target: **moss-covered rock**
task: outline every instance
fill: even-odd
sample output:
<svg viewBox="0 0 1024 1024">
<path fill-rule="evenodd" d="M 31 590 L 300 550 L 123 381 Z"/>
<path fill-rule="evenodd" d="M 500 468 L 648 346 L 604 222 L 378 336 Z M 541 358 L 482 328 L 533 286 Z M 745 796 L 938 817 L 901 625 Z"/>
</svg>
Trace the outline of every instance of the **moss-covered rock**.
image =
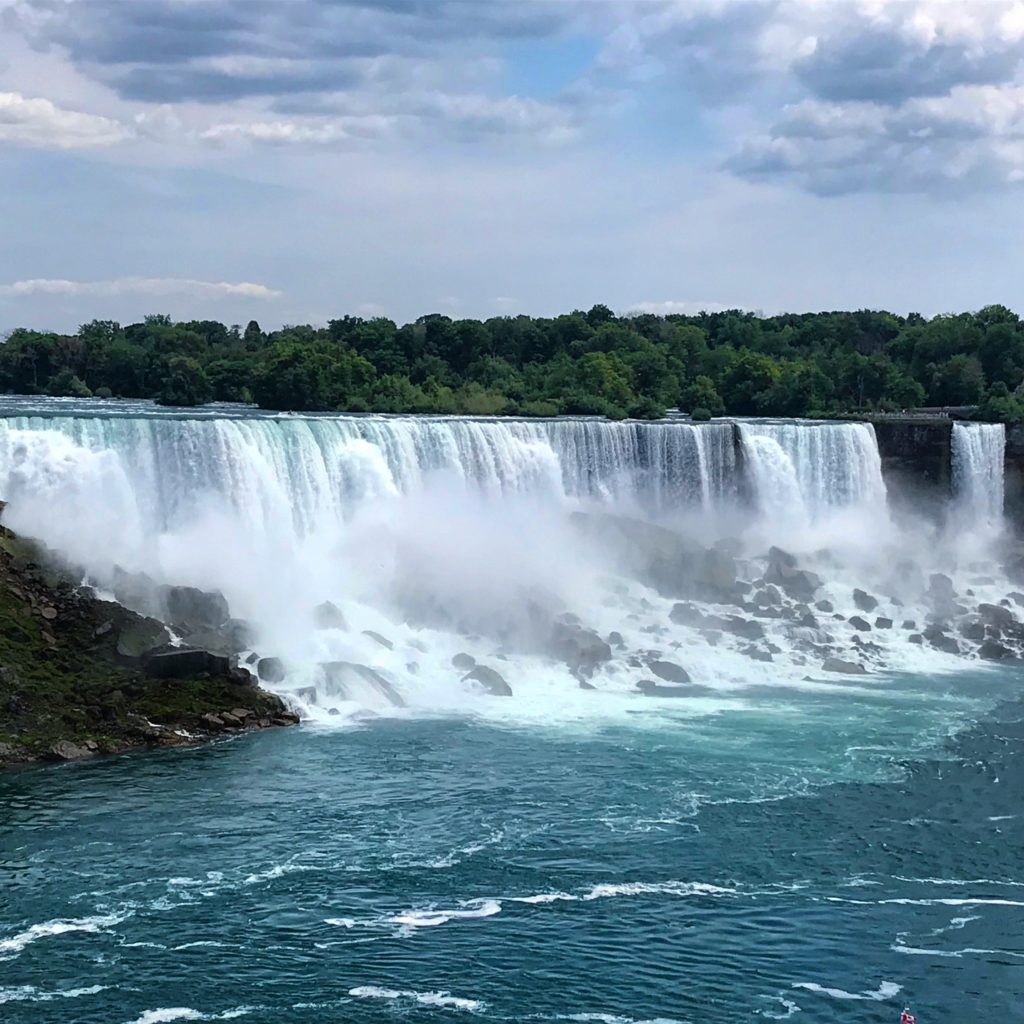
<svg viewBox="0 0 1024 1024">
<path fill-rule="evenodd" d="M 205 669 L 166 679 L 149 671 L 147 653 L 169 639 L 163 625 L 112 602 L 98 600 L 89 588 L 76 586 L 71 576 L 42 550 L 0 526 L 0 765 L 39 759 L 57 759 L 200 741 L 224 730 L 292 724 L 298 720 L 277 697 L 253 685 L 252 678 L 225 658 L 199 658 L 194 667 Z M 204 715 L 221 719 L 216 729 L 204 721 Z"/>
</svg>

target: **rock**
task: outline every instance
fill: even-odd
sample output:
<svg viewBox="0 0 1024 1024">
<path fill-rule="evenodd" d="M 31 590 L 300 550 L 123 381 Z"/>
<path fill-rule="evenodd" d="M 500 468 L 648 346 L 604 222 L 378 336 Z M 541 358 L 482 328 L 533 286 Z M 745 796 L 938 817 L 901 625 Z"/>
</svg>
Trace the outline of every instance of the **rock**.
<svg viewBox="0 0 1024 1024">
<path fill-rule="evenodd" d="M 52 745 L 46 752 L 45 759 L 55 761 L 70 761 L 92 756 L 93 751 L 86 747 L 78 745 L 66 740 L 62 740 Z"/>
<path fill-rule="evenodd" d="M 97 638 L 101 638 L 112 632 L 114 625 L 111 620 L 107 620 L 95 629 L 93 635 Z"/>
<path fill-rule="evenodd" d="M 132 616 L 119 628 L 117 640 L 117 654 L 123 658 L 130 660 L 140 659 L 150 650 L 167 645 L 171 640 L 170 634 L 164 625 L 156 619 Z"/>
<path fill-rule="evenodd" d="M 362 633 L 389 651 L 394 649 L 394 643 L 375 631 L 369 630 L 363 630 Z"/>
<path fill-rule="evenodd" d="M 273 684 L 283 682 L 286 677 L 286 671 L 283 662 L 277 657 L 260 658 L 257 664 L 257 671 L 259 678 L 263 681 Z"/>
<path fill-rule="evenodd" d="M 578 685 L 580 689 L 592 691 L 596 690 L 596 687 L 585 679 L 577 679 Z"/>
<path fill-rule="evenodd" d="M 929 639 L 932 647 L 943 652 L 957 655 L 961 653 L 959 643 L 952 637 L 942 634 Z"/>
<path fill-rule="evenodd" d="M 901 628 L 905 630 L 916 630 L 916 621 L 907 619 L 902 622 Z"/>
<path fill-rule="evenodd" d="M 1017 592 L 1012 592 L 1007 595 L 1009 599 L 1019 606 L 1024 606 L 1024 594 Z"/>
<path fill-rule="evenodd" d="M 228 657 L 197 648 L 164 646 L 149 652 L 142 658 L 142 666 L 147 675 L 157 678 L 186 678 L 191 676 L 208 675 L 218 677 L 227 677 L 232 667 L 231 662 Z"/>
<path fill-rule="evenodd" d="M 343 613 L 336 605 L 329 601 L 325 601 L 313 608 L 313 618 L 315 627 L 319 629 L 331 629 L 348 630 L 348 625 Z"/>
<path fill-rule="evenodd" d="M 835 657 L 829 657 L 822 663 L 822 670 L 830 673 L 860 675 L 866 674 L 866 670 L 864 666 L 860 664 Z"/>
<path fill-rule="evenodd" d="M 777 562 L 770 564 L 764 575 L 765 582 L 779 587 L 790 597 L 795 600 L 810 601 L 817 590 L 822 587 L 823 581 L 816 574 Z"/>
<path fill-rule="evenodd" d="M 252 665 L 259 661 L 259 656 L 254 650 L 246 657 L 245 662 L 248 665 Z"/>
<path fill-rule="evenodd" d="M 795 556 L 777 547 L 773 546 L 768 551 L 767 559 L 770 565 L 780 565 L 789 568 L 796 568 L 797 564 L 797 560 Z"/>
<path fill-rule="evenodd" d="M 0 743 L 0 763 L 19 759 L 21 752 L 18 747 L 7 743 Z"/>
<path fill-rule="evenodd" d="M 979 657 L 985 660 L 996 661 L 1000 661 L 1017 660 L 1013 652 L 1003 645 L 993 640 L 987 640 L 981 646 L 978 651 Z"/>
<path fill-rule="evenodd" d="M 891 629 L 894 623 L 892 619 L 883 617 L 876 617 L 874 624 L 875 628 L 880 629 Z"/>
<path fill-rule="evenodd" d="M 251 718 L 256 719 L 255 713 L 251 710 L 243 708 L 233 708 L 230 713 L 240 720 L 245 721 Z"/>
<path fill-rule="evenodd" d="M 853 616 L 848 620 L 850 625 L 855 629 L 861 631 L 871 631 L 872 627 L 865 619 L 859 616 Z"/>
<path fill-rule="evenodd" d="M 965 639 L 977 642 L 985 641 L 986 637 L 986 631 L 984 623 L 979 620 L 961 622 L 960 629 L 960 633 Z"/>
<path fill-rule="evenodd" d="M 978 613 L 984 623 L 1003 629 L 1011 626 L 1017 622 L 1016 616 L 1009 609 L 996 605 L 984 603 L 978 606 Z"/>
<path fill-rule="evenodd" d="M 761 662 L 770 663 L 775 660 L 771 652 L 753 646 L 749 646 L 743 649 L 741 653 L 754 660 Z"/>
<path fill-rule="evenodd" d="M 478 665 L 462 679 L 465 681 L 472 681 L 478 683 L 491 695 L 512 696 L 513 691 L 506 681 L 497 671 L 485 666 Z"/>
<path fill-rule="evenodd" d="M 756 592 L 753 598 L 754 605 L 760 608 L 775 608 L 780 607 L 783 603 L 782 595 L 778 587 L 771 584 L 767 584 L 760 590 Z"/>
<path fill-rule="evenodd" d="M 636 685 L 636 689 L 646 696 L 662 698 L 681 698 L 707 695 L 712 692 L 708 687 L 698 686 L 690 684 L 669 684 L 652 680 L 640 680 Z"/>
<path fill-rule="evenodd" d="M 872 612 L 877 608 L 879 603 L 877 599 L 860 589 L 854 589 L 853 594 L 853 600 L 858 609 L 865 612 Z"/>
<path fill-rule="evenodd" d="M 721 620 L 720 624 L 716 623 L 721 630 L 749 640 L 760 640 L 766 635 L 763 626 L 758 622 L 737 616 L 728 616 Z"/>
<path fill-rule="evenodd" d="M 244 722 L 230 712 L 221 712 L 219 716 L 225 727 L 234 729 L 241 728 Z"/>
<path fill-rule="evenodd" d="M 932 574 L 929 578 L 929 585 L 926 595 L 926 600 L 933 613 L 940 617 L 949 617 L 957 613 L 959 606 L 957 605 L 955 592 L 952 580 L 944 574 Z"/>
<path fill-rule="evenodd" d="M 818 620 L 812 613 L 808 612 L 801 617 L 798 623 L 798 625 L 806 629 L 817 630 L 821 626 Z"/>
<path fill-rule="evenodd" d="M 206 627 L 189 632 L 184 636 L 183 641 L 188 646 L 202 648 L 218 654 L 231 655 L 250 648 L 255 641 L 253 629 L 246 621 L 238 619 L 229 619 L 218 628 Z"/>
<path fill-rule="evenodd" d="M 617 648 L 622 648 L 626 645 L 624 639 L 621 633 L 617 631 L 613 631 L 609 633 L 607 640 L 608 644 Z"/>
<path fill-rule="evenodd" d="M 687 602 L 681 602 L 673 605 L 669 615 L 670 620 L 675 624 L 698 627 L 705 623 L 705 614 L 694 605 Z"/>
<path fill-rule="evenodd" d="M 224 719 L 213 713 L 208 713 L 203 715 L 201 720 L 206 727 L 213 731 L 222 731 L 225 727 Z"/>
<path fill-rule="evenodd" d="M 224 624 L 228 619 L 230 614 L 227 602 L 220 592 L 207 592 L 194 587 L 178 586 L 171 586 L 163 589 L 162 594 L 169 621 L 175 624 L 187 625 L 196 628 L 216 628 Z"/>
<path fill-rule="evenodd" d="M 952 598 L 956 595 L 952 579 L 944 574 L 936 573 L 929 576 L 929 582 L 928 593 L 935 596 Z"/>
<path fill-rule="evenodd" d="M 594 632 L 572 623 L 556 622 L 552 628 L 548 649 L 550 654 L 565 662 L 571 668 L 588 675 L 592 674 L 600 665 L 612 660 L 612 651 L 610 645 Z"/>
<path fill-rule="evenodd" d="M 834 605 L 829 600 L 821 600 L 816 603 L 815 608 L 823 613 L 830 614 L 834 612 Z"/>
<path fill-rule="evenodd" d="M 689 674 L 680 666 L 671 662 L 660 660 L 652 660 L 647 663 L 648 669 L 662 680 L 673 683 L 687 683 L 691 681 Z"/>
<path fill-rule="evenodd" d="M 40 613 L 43 618 L 48 621 L 54 621 L 57 617 L 57 610 L 51 606 L 45 606 L 41 609 Z"/>
<path fill-rule="evenodd" d="M 924 641 L 923 636 L 919 633 L 913 633 L 908 638 L 908 642 L 915 645 L 923 645 Z"/>
<path fill-rule="evenodd" d="M 476 664 L 476 659 L 469 654 L 460 652 L 453 656 L 452 663 L 453 667 L 463 672 L 467 672 L 473 669 Z"/>
</svg>

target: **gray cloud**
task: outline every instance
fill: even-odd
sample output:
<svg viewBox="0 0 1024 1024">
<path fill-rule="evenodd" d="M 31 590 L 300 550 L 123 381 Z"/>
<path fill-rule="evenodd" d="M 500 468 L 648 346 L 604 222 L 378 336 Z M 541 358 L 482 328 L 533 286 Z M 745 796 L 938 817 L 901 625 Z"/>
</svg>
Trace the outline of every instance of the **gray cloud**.
<svg viewBox="0 0 1024 1024">
<path fill-rule="evenodd" d="M 767 135 L 750 140 L 730 162 L 731 169 L 749 178 L 793 181 L 811 191 L 824 195 L 866 190 L 885 191 L 963 192 L 1019 184 L 1024 178 L 1024 86 L 960 86 L 944 97 L 914 98 L 898 106 L 859 102 L 835 103 L 807 100 L 790 108 Z"/>
<path fill-rule="evenodd" d="M 547 38 L 565 29 L 580 7 L 580 0 L 518 0 L 514 3 L 486 3 L 470 0 L 292 0 L 285 4 L 268 0 L 208 0 L 202 3 L 181 3 L 174 0 L 91 0 L 87 3 L 58 0 L 17 0 L 7 17 L 38 48 L 61 47 L 78 68 L 115 89 L 122 98 L 147 102 L 208 101 L 343 88 L 355 83 L 355 72 L 345 64 L 352 59 L 397 55 L 441 58 L 473 41 L 475 47 L 511 40 Z M 259 74 L 251 72 L 254 61 L 264 62 Z"/>
</svg>

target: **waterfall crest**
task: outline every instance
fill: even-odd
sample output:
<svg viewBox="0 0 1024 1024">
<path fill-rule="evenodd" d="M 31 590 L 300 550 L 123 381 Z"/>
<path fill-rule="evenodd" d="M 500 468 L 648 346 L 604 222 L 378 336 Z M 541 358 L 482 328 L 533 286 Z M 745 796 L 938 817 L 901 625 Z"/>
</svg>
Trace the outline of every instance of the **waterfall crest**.
<svg viewBox="0 0 1024 1024">
<path fill-rule="evenodd" d="M 1004 466 L 1006 437 L 1004 424 L 980 424 L 954 423 L 952 437 L 952 465 L 953 487 L 957 503 L 957 518 L 963 526 L 990 532 L 997 532 L 1001 529 L 1004 506 Z"/>
</svg>

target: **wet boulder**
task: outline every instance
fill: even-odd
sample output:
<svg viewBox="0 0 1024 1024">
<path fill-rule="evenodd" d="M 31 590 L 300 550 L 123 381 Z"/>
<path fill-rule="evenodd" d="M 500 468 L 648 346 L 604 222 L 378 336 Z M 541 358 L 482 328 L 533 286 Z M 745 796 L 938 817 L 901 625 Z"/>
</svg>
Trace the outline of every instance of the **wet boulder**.
<svg viewBox="0 0 1024 1024">
<path fill-rule="evenodd" d="M 892 629 L 894 624 L 892 619 L 885 617 L 877 617 L 875 620 L 874 625 L 876 629 L 881 629 L 885 630 Z"/>
<path fill-rule="evenodd" d="M 146 653 L 142 661 L 142 667 L 146 674 L 155 678 L 171 679 L 207 675 L 227 678 L 232 668 L 230 658 L 197 648 L 166 646 Z"/>
<path fill-rule="evenodd" d="M 960 646 L 956 639 L 945 634 L 941 634 L 928 639 L 932 647 L 945 653 L 957 655 L 961 653 Z"/>
<path fill-rule="evenodd" d="M 566 663 L 569 667 L 586 675 L 592 675 L 600 665 L 612 660 L 612 650 L 609 644 L 593 631 L 574 623 L 556 622 L 553 626 L 548 645 L 549 654 Z"/>
<path fill-rule="evenodd" d="M 977 642 L 983 642 L 986 638 L 986 628 L 984 623 L 979 618 L 965 621 L 961 623 L 959 629 L 960 633 L 965 639 Z"/>
<path fill-rule="evenodd" d="M 861 675 L 867 674 L 864 666 L 858 663 L 835 657 L 829 657 L 822 663 L 822 671 L 838 674 Z"/>
<path fill-rule="evenodd" d="M 116 650 L 120 657 L 127 660 L 139 660 L 150 650 L 167 645 L 172 637 L 164 625 L 156 619 L 132 615 L 128 612 L 128 616 L 118 629 Z"/>
<path fill-rule="evenodd" d="M 180 586 L 162 587 L 162 596 L 169 622 L 178 625 L 187 625 L 194 628 L 215 628 L 224 624 L 230 617 L 227 601 L 220 592 L 207 592 L 194 587 Z"/>
<path fill-rule="evenodd" d="M 768 550 L 767 559 L 769 565 L 780 565 L 792 569 L 797 568 L 797 560 L 795 556 L 777 547 L 773 546 Z"/>
<path fill-rule="evenodd" d="M 98 752 L 97 744 L 85 745 L 79 745 L 65 739 L 54 744 L 46 750 L 45 759 L 52 761 L 72 761 L 91 756 Z"/>
<path fill-rule="evenodd" d="M 500 696 L 513 696 L 513 691 L 502 675 L 493 669 L 482 665 L 476 665 L 473 670 L 463 677 L 464 681 L 471 681 L 480 685 L 488 694 Z"/>
<path fill-rule="evenodd" d="M 995 661 L 1006 661 L 1017 660 L 1014 652 L 999 642 L 992 640 L 987 640 L 978 648 L 978 656 L 984 660 Z"/>
<path fill-rule="evenodd" d="M 342 611 L 333 602 L 325 601 L 313 608 L 313 619 L 315 628 L 323 630 L 331 629 L 348 630 L 348 624 Z"/>
<path fill-rule="evenodd" d="M 826 614 L 831 614 L 835 612 L 834 605 L 829 600 L 820 600 L 815 604 L 815 608 L 819 611 Z"/>
<path fill-rule="evenodd" d="M 791 598 L 798 601 L 811 601 L 815 593 L 823 586 L 823 582 L 817 574 L 791 566 L 776 562 L 770 563 L 764 575 L 765 582 L 777 586 Z"/>
<path fill-rule="evenodd" d="M 373 640 L 382 647 L 390 651 L 394 649 L 394 643 L 374 630 L 363 630 L 362 634 Z"/>
<path fill-rule="evenodd" d="M 647 663 L 648 670 L 664 681 L 678 684 L 691 682 L 691 678 L 685 669 L 675 663 L 662 660 L 652 660 Z"/>
<path fill-rule="evenodd" d="M 859 631 L 866 632 L 872 630 L 872 626 L 861 616 L 852 616 L 848 621 L 853 628 Z"/>
<path fill-rule="evenodd" d="M 471 671 L 476 665 L 476 659 L 472 656 L 466 653 L 461 652 L 454 655 L 451 662 L 454 668 L 464 672 Z"/>
<path fill-rule="evenodd" d="M 853 599 L 857 608 L 861 611 L 870 613 L 878 607 L 879 603 L 877 599 L 860 589 L 854 589 L 853 594 Z"/>
<path fill-rule="evenodd" d="M 327 686 L 334 692 L 349 698 L 352 692 L 361 684 L 365 684 L 382 696 L 394 707 L 406 707 L 406 702 L 387 678 L 380 672 L 366 665 L 341 661 L 320 664 L 320 668 Z"/>
<path fill-rule="evenodd" d="M 983 603 L 978 606 L 978 614 L 984 624 L 1003 629 L 1011 627 L 1018 621 L 1014 613 L 1007 608 L 997 605 Z"/>
<path fill-rule="evenodd" d="M 772 663 L 774 659 L 773 655 L 770 651 L 750 645 L 742 649 L 741 653 L 753 660 L 766 663 Z"/>
<path fill-rule="evenodd" d="M 636 684 L 636 689 L 646 696 L 661 698 L 682 698 L 712 695 L 714 691 L 707 687 L 693 684 L 674 684 L 653 680 L 643 679 Z"/>
</svg>

